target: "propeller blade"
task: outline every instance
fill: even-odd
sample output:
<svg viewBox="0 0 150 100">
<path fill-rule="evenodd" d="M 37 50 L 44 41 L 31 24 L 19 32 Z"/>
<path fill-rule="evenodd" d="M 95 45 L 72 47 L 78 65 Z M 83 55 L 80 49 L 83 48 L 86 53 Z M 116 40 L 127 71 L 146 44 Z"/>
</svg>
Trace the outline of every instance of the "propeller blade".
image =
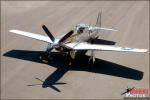
<svg viewBox="0 0 150 100">
<path fill-rule="evenodd" d="M 61 92 L 59 89 L 52 85 L 53 86 L 48 86 L 58 92 Z"/>
<path fill-rule="evenodd" d="M 59 40 L 59 43 L 63 42 L 71 36 L 74 32 L 72 29 L 70 32 L 69 32 L 63 37 Z"/>
<path fill-rule="evenodd" d="M 64 83 L 62 82 L 60 83 L 56 83 L 53 85 L 61 85 L 66 84 L 68 83 Z"/>
<path fill-rule="evenodd" d="M 45 25 L 42 25 L 42 27 L 45 32 L 54 43 L 55 39 L 53 35 L 52 34 Z"/>
<path fill-rule="evenodd" d="M 41 84 L 33 84 L 29 85 L 26 86 L 32 86 L 43 85 Z"/>
<path fill-rule="evenodd" d="M 42 82 L 45 82 L 40 79 L 36 77 L 34 78 Z"/>
</svg>

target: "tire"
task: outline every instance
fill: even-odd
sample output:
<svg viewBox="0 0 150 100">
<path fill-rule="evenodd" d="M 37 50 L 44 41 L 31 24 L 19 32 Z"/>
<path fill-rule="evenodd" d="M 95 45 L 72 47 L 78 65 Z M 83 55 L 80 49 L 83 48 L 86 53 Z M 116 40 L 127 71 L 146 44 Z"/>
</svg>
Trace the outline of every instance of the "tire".
<svg viewBox="0 0 150 100">
<path fill-rule="evenodd" d="M 50 55 L 46 52 L 45 52 L 40 56 L 40 60 L 45 63 L 47 63 L 51 61 L 52 59 L 51 60 L 48 56 Z"/>
<path fill-rule="evenodd" d="M 93 67 L 94 69 L 95 61 L 94 63 L 91 59 L 88 63 L 88 68 L 92 69 Z"/>
</svg>

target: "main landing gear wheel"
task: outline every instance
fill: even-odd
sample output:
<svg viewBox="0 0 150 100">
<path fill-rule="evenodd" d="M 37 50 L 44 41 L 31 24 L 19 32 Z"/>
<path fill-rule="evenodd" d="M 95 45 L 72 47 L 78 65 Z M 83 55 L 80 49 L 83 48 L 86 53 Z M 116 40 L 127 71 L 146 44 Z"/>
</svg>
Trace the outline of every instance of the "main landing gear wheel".
<svg viewBox="0 0 150 100">
<path fill-rule="evenodd" d="M 91 56 L 89 59 L 88 64 L 89 69 L 90 68 L 94 68 L 95 63 L 95 59 L 96 60 L 94 56 Z"/>
<path fill-rule="evenodd" d="M 93 60 L 89 60 L 88 65 L 89 68 L 92 68 L 94 66 L 95 62 Z"/>
<path fill-rule="evenodd" d="M 90 55 L 89 62 L 88 63 L 90 68 L 93 68 L 95 61 L 94 51 L 92 49 L 91 53 L 91 57 Z"/>
<path fill-rule="evenodd" d="M 68 53 L 66 57 L 67 58 L 66 63 L 66 65 L 71 67 L 72 65 L 73 67 L 74 59 L 72 59 L 72 56 L 71 58 L 70 53 Z"/>
<path fill-rule="evenodd" d="M 42 62 L 47 64 L 52 60 L 54 59 L 50 58 L 48 53 L 46 52 L 44 52 L 43 55 L 42 54 L 39 58 Z"/>
</svg>

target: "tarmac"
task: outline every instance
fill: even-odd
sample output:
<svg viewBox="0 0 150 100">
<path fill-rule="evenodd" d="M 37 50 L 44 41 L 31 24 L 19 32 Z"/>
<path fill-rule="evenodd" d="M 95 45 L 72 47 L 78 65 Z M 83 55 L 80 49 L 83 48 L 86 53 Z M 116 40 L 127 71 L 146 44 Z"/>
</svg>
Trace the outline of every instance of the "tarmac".
<svg viewBox="0 0 150 100">
<path fill-rule="evenodd" d="M 102 11 L 102 27 L 113 28 L 120 30 L 116 32 L 112 32 L 106 31 L 100 33 L 100 38 L 102 39 L 116 42 L 115 46 L 119 46 L 128 47 L 149 49 L 149 1 L 1 1 L 1 99 L 123 99 L 126 95 L 121 95 L 128 87 L 143 88 L 149 89 L 149 52 L 143 53 L 116 52 L 108 51 L 95 51 L 96 59 L 96 63 L 91 70 L 86 67 L 88 66 L 87 61 L 89 57 L 90 52 L 88 52 L 84 59 L 80 59 L 75 66 L 71 68 L 65 65 L 65 60 L 61 55 L 57 53 L 53 53 L 55 60 L 49 64 L 45 64 L 40 62 L 39 57 L 41 55 L 42 51 L 46 50 L 47 43 L 39 41 L 29 38 L 17 35 L 9 32 L 10 29 L 16 29 L 34 33 L 39 34 L 46 35 L 42 29 L 41 25 L 45 24 L 53 34 L 54 36 L 58 38 L 62 35 L 68 32 L 77 24 L 81 23 L 85 23 L 95 25 L 97 17 L 99 11 Z"/>
</svg>

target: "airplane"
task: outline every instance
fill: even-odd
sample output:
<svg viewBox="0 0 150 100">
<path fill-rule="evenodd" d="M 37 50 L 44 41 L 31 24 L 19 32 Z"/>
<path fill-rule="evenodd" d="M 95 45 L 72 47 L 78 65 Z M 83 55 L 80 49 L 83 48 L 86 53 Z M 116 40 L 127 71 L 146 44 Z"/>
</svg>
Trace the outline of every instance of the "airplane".
<svg viewBox="0 0 150 100">
<path fill-rule="evenodd" d="M 136 87 L 129 88 L 127 87 L 126 91 L 121 94 L 121 95 L 125 95 L 124 94 L 128 93 Z"/>
<path fill-rule="evenodd" d="M 95 44 L 94 41 L 99 38 L 100 34 L 100 31 L 104 30 L 105 31 L 119 31 L 115 29 L 101 27 L 101 17 L 102 13 L 100 12 L 99 11 L 97 19 L 96 24 L 95 26 L 81 23 L 76 25 L 73 30 L 72 30 L 60 38 L 55 38 L 49 30 L 45 25 L 42 25 L 42 27 L 45 32 L 48 36 L 45 36 L 29 32 L 27 32 L 19 30 L 9 30 L 9 32 L 15 33 L 21 35 L 32 38 L 38 40 L 43 41 L 48 43 L 48 45 L 46 51 L 38 58 L 40 58 L 42 62 L 48 63 L 54 59 L 51 57 L 51 53 L 54 49 L 59 52 L 62 53 L 64 53 L 65 51 L 66 56 L 68 59 L 68 65 L 72 65 L 74 60 L 77 56 L 78 55 L 85 55 L 87 51 L 91 51 L 91 54 L 89 59 L 89 63 L 91 66 L 94 65 L 95 59 L 94 51 L 109 51 L 128 52 L 145 52 L 149 51 L 146 49 L 132 48 L 126 47 L 112 46 L 105 44 Z"/>
</svg>

